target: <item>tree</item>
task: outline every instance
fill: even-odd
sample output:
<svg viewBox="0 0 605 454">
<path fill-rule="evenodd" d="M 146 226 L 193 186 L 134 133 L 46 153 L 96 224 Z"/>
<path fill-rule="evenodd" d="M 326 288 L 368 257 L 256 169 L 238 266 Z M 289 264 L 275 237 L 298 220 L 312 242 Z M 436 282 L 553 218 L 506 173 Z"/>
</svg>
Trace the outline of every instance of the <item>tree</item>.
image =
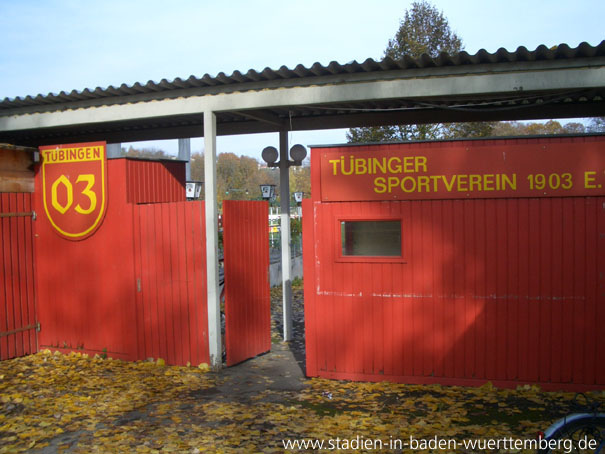
<svg viewBox="0 0 605 454">
<path fill-rule="evenodd" d="M 494 135 L 494 129 L 498 122 L 465 122 L 463 123 L 449 123 L 443 125 L 443 133 L 442 137 L 446 139 L 474 137 L 489 137 Z"/>
<path fill-rule="evenodd" d="M 605 117 L 596 117 L 592 118 L 587 130 L 592 133 L 605 133 Z"/>
<path fill-rule="evenodd" d="M 291 192 L 303 192 L 305 198 L 310 198 L 311 194 L 311 189 L 310 166 L 308 162 L 301 166 L 296 166 L 290 167 L 290 182 Z"/>
<path fill-rule="evenodd" d="M 463 48 L 462 41 L 450 27 L 448 21 L 439 10 L 425 0 L 413 3 L 410 9 L 406 10 L 404 17 L 394 38 L 389 40 L 384 56 L 394 59 L 402 59 L 405 55 L 416 58 L 424 54 L 435 57 L 444 52 L 451 54 L 459 53 Z M 424 124 L 420 125 L 406 125 L 352 128 L 347 134 L 347 141 L 352 142 L 372 142 L 418 140 L 430 140 L 444 137 L 445 127 L 440 124 Z"/>
<path fill-rule="evenodd" d="M 124 148 L 121 149 L 121 155 L 129 157 L 138 157 L 148 159 L 170 159 L 171 157 L 164 151 L 160 149 L 154 147 L 148 148 L 140 148 L 142 149 L 135 148 L 131 145 L 128 149 Z"/>
<path fill-rule="evenodd" d="M 492 133 L 493 136 L 514 136 L 537 135 L 572 134 L 582 134 L 586 132 L 585 126 L 582 123 L 572 122 L 561 125 L 558 121 L 550 120 L 544 123 L 524 123 L 516 121 L 506 122 L 499 122 L 494 125 Z"/>
<path fill-rule="evenodd" d="M 394 39 L 389 40 L 384 56 L 394 59 L 401 59 L 406 55 L 417 58 L 426 53 L 433 58 L 438 57 L 440 53 L 445 52 L 451 54 L 458 53 L 463 49 L 462 40 L 451 29 L 447 20 L 442 13 L 428 2 L 424 0 L 412 4 L 411 9 L 407 10 Z"/>
</svg>

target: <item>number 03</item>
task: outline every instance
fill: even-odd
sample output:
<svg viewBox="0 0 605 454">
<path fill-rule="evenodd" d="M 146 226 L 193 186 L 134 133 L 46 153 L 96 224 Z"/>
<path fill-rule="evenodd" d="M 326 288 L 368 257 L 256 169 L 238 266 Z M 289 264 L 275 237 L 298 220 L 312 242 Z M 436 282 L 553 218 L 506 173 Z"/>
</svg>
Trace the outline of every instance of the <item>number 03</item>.
<svg viewBox="0 0 605 454">
<path fill-rule="evenodd" d="M 54 208 L 62 214 L 69 210 L 73 202 L 73 187 L 70 181 L 62 174 L 52 185 L 51 196 L 51 202 Z M 78 203 L 75 208 L 76 212 L 83 214 L 89 214 L 95 210 L 97 203 L 96 193 L 91 190 L 95 183 L 95 176 L 92 174 L 82 174 L 77 177 L 76 183 L 85 182 L 86 186 L 80 193 L 89 199 L 89 206 L 85 209 Z M 57 194 L 59 183 L 66 187 L 67 199 L 65 206 L 59 203 Z"/>
</svg>

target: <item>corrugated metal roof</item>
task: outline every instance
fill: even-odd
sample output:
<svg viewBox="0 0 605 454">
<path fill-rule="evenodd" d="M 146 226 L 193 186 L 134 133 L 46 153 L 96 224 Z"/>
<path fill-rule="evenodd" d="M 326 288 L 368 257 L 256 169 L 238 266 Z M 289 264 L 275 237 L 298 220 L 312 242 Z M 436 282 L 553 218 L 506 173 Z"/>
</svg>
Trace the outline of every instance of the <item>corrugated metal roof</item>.
<svg viewBox="0 0 605 454">
<path fill-rule="evenodd" d="M 222 72 L 215 76 L 205 75 L 200 78 L 192 76 L 186 79 L 177 78 L 172 81 L 163 79 L 159 82 L 149 81 L 145 84 L 137 83 L 130 85 L 123 84 L 118 87 L 110 86 L 106 88 L 85 89 L 81 91 L 73 90 L 68 93 L 64 91 L 54 94 L 7 98 L 0 102 L 0 111 L 22 107 L 59 105 L 65 103 L 72 103 L 80 101 L 98 100 L 110 103 L 122 97 L 152 93 L 165 95 L 165 98 L 176 96 L 183 90 L 228 87 L 238 85 L 237 89 L 246 89 L 241 84 L 290 80 L 308 81 L 318 77 L 383 72 L 427 68 L 523 62 L 578 59 L 605 56 L 605 40 L 594 47 L 585 42 L 572 49 L 565 43 L 549 49 L 542 44 L 532 51 L 520 46 L 514 53 L 502 48 L 491 54 L 483 48 L 473 55 L 463 52 L 453 55 L 443 53 L 435 58 L 425 54 L 418 58 L 406 57 L 397 61 L 387 57 L 381 61 L 368 59 L 361 63 L 354 61 L 343 65 L 334 61 L 325 66 L 317 62 L 308 68 L 300 64 L 293 69 L 283 66 L 276 70 L 267 68 L 259 72 L 251 69 L 245 74 L 235 70 L 230 76 Z"/>
</svg>

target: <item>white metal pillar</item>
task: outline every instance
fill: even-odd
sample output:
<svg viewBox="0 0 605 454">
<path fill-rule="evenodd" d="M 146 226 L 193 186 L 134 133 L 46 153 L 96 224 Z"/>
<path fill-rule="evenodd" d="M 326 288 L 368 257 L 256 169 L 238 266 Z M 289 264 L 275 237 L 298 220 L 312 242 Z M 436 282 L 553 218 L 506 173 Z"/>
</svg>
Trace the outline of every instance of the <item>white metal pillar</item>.
<svg viewBox="0 0 605 454">
<path fill-rule="evenodd" d="M 281 223 L 281 241 L 282 263 L 283 316 L 283 335 L 284 341 L 288 341 L 292 340 L 292 298 L 291 275 L 290 223 L 290 203 L 289 170 L 288 135 L 288 130 L 281 130 L 279 134 L 280 162 L 279 166 L 280 172 L 280 193 Z"/>
<path fill-rule="evenodd" d="M 107 144 L 106 147 L 106 154 L 108 159 L 110 159 L 117 158 L 121 156 L 121 143 L 114 143 L 112 144 Z"/>
<path fill-rule="evenodd" d="M 186 161 L 186 181 L 191 180 L 191 166 L 190 162 L 191 158 L 191 138 L 179 138 L 178 141 L 178 159 L 182 161 Z"/>
<path fill-rule="evenodd" d="M 204 111 L 204 152 L 205 174 L 205 209 L 206 231 L 207 296 L 208 318 L 208 331 L 210 364 L 213 369 L 220 370 L 222 365 L 221 319 L 220 308 L 220 298 L 218 280 L 218 213 L 216 179 L 216 115 L 211 111 Z"/>
</svg>

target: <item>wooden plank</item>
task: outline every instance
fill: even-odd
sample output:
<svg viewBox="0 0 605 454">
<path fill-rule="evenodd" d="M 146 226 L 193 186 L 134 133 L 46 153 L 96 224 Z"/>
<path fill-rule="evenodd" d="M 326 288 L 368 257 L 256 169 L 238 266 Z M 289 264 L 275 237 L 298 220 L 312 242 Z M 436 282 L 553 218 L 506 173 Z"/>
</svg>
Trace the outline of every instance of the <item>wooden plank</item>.
<svg viewBox="0 0 605 454">
<path fill-rule="evenodd" d="M 587 293 L 586 284 L 586 264 L 587 260 L 586 256 L 587 252 L 585 245 L 586 219 L 585 200 L 580 198 L 574 198 L 574 242 L 575 246 L 574 251 L 573 269 L 574 277 L 574 299 L 573 310 L 574 316 L 570 328 L 573 332 L 573 350 L 572 354 L 573 362 L 573 382 L 578 383 L 583 383 L 585 378 L 584 369 L 584 356 L 585 352 L 584 339 L 586 312 L 586 305 L 585 298 Z"/>
<path fill-rule="evenodd" d="M 565 322 L 562 317 L 564 301 L 563 282 L 563 253 L 565 240 L 563 236 L 563 200 L 560 198 L 551 199 L 551 216 L 548 228 L 552 230 L 551 243 L 551 260 L 550 264 L 551 274 L 551 291 L 552 297 L 550 307 L 550 326 L 551 330 L 550 355 L 550 381 L 554 383 L 560 383 L 561 379 L 563 363 L 562 353 L 563 351 L 562 338 L 562 334 L 565 329 Z"/>
<path fill-rule="evenodd" d="M 315 234 L 315 215 L 313 202 L 309 199 L 303 199 L 302 206 L 303 214 L 302 218 L 303 250 L 304 297 L 305 347 L 306 345 L 306 374 L 309 376 L 317 376 L 317 328 L 316 313 L 318 296 L 316 292 L 316 272 L 315 249 L 316 245 Z"/>
<path fill-rule="evenodd" d="M 34 150 L 14 149 L 8 149 L 6 146 L 0 145 L 0 193 L 30 193 L 34 192 Z"/>
<path fill-rule="evenodd" d="M 496 313 L 496 366 L 496 377 L 506 377 L 509 333 L 510 326 L 508 318 L 508 306 L 507 279 L 509 255 L 509 244 L 507 224 L 507 219 L 506 200 L 493 200 L 496 214 L 496 255 L 497 259 L 495 263 L 496 285 L 495 300 L 494 304 Z"/>
<path fill-rule="evenodd" d="M 528 296 L 528 315 L 527 319 L 531 321 L 528 333 L 527 350 L 527 380 L 533 382 L 538 381 L 538 367 L 539 357 L 538 353 L 539 339 L 539 320 L 540 314 L 539 310 L 540 282 L 540 235 L 541 237 L 539 218 L 539 201 L 535 199 L 531 199 L 528 203 L 528 274 L 527 294 Z"/>
<path fill-rule="evenodd" d="M 475 283 L 475 296 L 477 303 L 475 330 L 476 333 L 475 338 L 476 342 L 475 351 L 476 364 L 475 373 L 477 378 L 482 379 L 486 377 L 486 350 L 487 328 L 487 316 L 486 312 L 487 306 L 486 273 L 486 201 L 481 200 L 474 204 L 475 210 L 474 214 L 476 221 L 474 239 L 474 245 L 476 258 Z"/>
<path fill-rule="evenodd" d="M 601 327 L 605 325 L 605 197 L 597 198 L 597 231 L 598 235 L 597 246 L 597 275 L 598 281 L 596 301 L 597 314 L 596 317 L 596 325 Z M 601 384 L 605 383 L 605 361 L 600 360 L 605 357 L 605 342 L 600 341 L 595 344 L 595 355 L 598 360 L 595 363 L 595 383 Z"/>
<path fill-rule="evenodd" d="M 464 232 L 464 200 L 455 200 L 452 202 L 454 209 L 453 214 L 454 218 L 453 225 L 453 245 L 455 253 L 452 259 L 453 265 L 454 281 L 453 294 L 452 296 L 454 304 L 454 341 L 451 346 L 454 356 L 454 372 L 455 376 L 464 376 L 465 366 L 465 350 L 464 341 L 466 328 L 465 323 L 466 316 L 465 297 L 466 290 L 465 285 L 465 276 L 466 272 L 464 260 L 465 251 Z"/>
<path fill-rule="evenodd" d="M 455 306 L 454 265 L 455 255 L 453 217 L 454 217 L 453 202 L 449 200 L 447 201 L 442 201 L 443 207 L 443 223 L 442 227 L 443 237 L 443 247 L 442 278 L 443 286 L 444 320 L 444 335 L 446 350 L 444 350 L 445 359 L 444 366 L 444 377 L 455 377 L 455 360 L 453 346 L 455 342 Z"/>
<path fill-rule="evenodd" d="M 478 267 L 476 258 L 475 243 L 474 241 L 477 221 L 474 210 L 474 203 L 468 199 L 463 201 L 464 241 L 464 262 L 465 266 L 464 281 L 464 322 L 464 377 L 471 378 L 475 376 L 476 366 L 475 350 L 476 338 L 477 311 L 476 290 L 476 276 Z"/>
<path fill-rule="evenodd" d="M 529 381 L 529 334 L 530 328 L 529 313 L 530 313 L 529 286 L 529 199 L 521 199 L 519 202 L 519 249 L 519 280 L 518 284 L 519 298 L 519 343 L 518 376 L 521 381 Z"/>
<path fill-rule="evenodd" d="M 519 314 L 519 236 L 519 200 L 506 200 L 507 221 L 506 228 L 508 239 L 507 256 L 508 258 L 507 263 L 508 267 L 507 274 L 506 291 L 508 312 L 506 332 L 507 341 L 506 376 L 507 379 L 514 380 L 518 378 L 519 349 L 519 327 L 520 323 Z"/>
<path fill-rule="evenodd" d="M 433 255 L 433 248 L 434 248 L 432 231 L 434 227 L 430 201 L 420 201 L 422 217 L 422 224 L 424 227 L 421 231 L 421 244 L 424 251 L 422 258 L 422 272 L 425 276 L 424 280 L 420 289 L 422 297 L 417 303 L 423 306 L 426 313 L 424 317 L 425 322 L 422 329 L 427 333 L 435 333 L 434 306 L 434 277 L 431 273 L 433 268 L 431 263 Z M 430 353 L 423 358 L 423 364 L 422 375 L 427 376 L 434 375 L 435 367 L 435 348 L 434 335 L 432 334 L 427 336 L 423 336 L 423 343 L 422 350 Z"/>
<path fill-rule="evenodd" d="M 576 246 L 574 240 L 574 214 L 573 199 L 567 198 L 563 200 L 562 217 L 562 286 L 563 306 L 561 315 L 563 319 L 564 328 L 559 330 L 559 336 L 561 340 L 561 366 L 560 379 L 562 383 L 569 383 L 572 379 L 573 355 L 573 322 L 575 315 L 573 310 L 574 304 L 574 250 Z"/>
<path fill-rule="evenodd" d="M 497 334 L 497 327 L 498 323 L 497 314 L 498 303 L 496 298 L 497 294 L 497 264 L 499 259 L 497 255 L 498 246 L 497 241 L 497 208 L 494 200 L 486 200 L 486 207 L 485 215 L 486 223 L 486 250 L 485 269 L 486 281 L 485 304 L 486 334 L 485 338 L 486 344 L 486 373 L 485 378 L 492 380 L 497 378 L 497 366 L 498 356 L 497 345 L 498 341 Z"/>
<path fill-rule="evenodd" d="M 586 229 L 585 233 L 586 237 L 586 271 L 585 275 L 586 285 L 585 325 L 583 339 L 583 366 L 584 372 L 583 383 L 590 384 L 595 384 L 595 363 L 602 361 L 604 359 L 596 357 L 596 343 L 603 342 L 602 335 L 602 325 L 597 325 L 597 296 L 598 288 L 597 265 L 598 261 L 597 257 L 598 245 L 597 212 L 597 198 L 586 198 Z"/>
<path fill-rule="evenodd" d="M 539 331 L 538 358 L 539 375 L 538 379 L 542 382 L 551 382 L 551 373 L 550 369 L 551 357 L 550 345 L 552 341 L 551 334 L 552 332 L 551 327 L 552 283 L 551 265 L 552 261 L 552 233 L 550 225 L 551 219 L 551 199 L 546 199 L 540 202 L 539 217 L 538 221 L 540 226 L 539 247 L 540 245 L 539 265 L 540 269 L 539 278 L 540 283 L 538 296 L 539 302 L 539 310 L 538 327 Z"/>
</svg>

